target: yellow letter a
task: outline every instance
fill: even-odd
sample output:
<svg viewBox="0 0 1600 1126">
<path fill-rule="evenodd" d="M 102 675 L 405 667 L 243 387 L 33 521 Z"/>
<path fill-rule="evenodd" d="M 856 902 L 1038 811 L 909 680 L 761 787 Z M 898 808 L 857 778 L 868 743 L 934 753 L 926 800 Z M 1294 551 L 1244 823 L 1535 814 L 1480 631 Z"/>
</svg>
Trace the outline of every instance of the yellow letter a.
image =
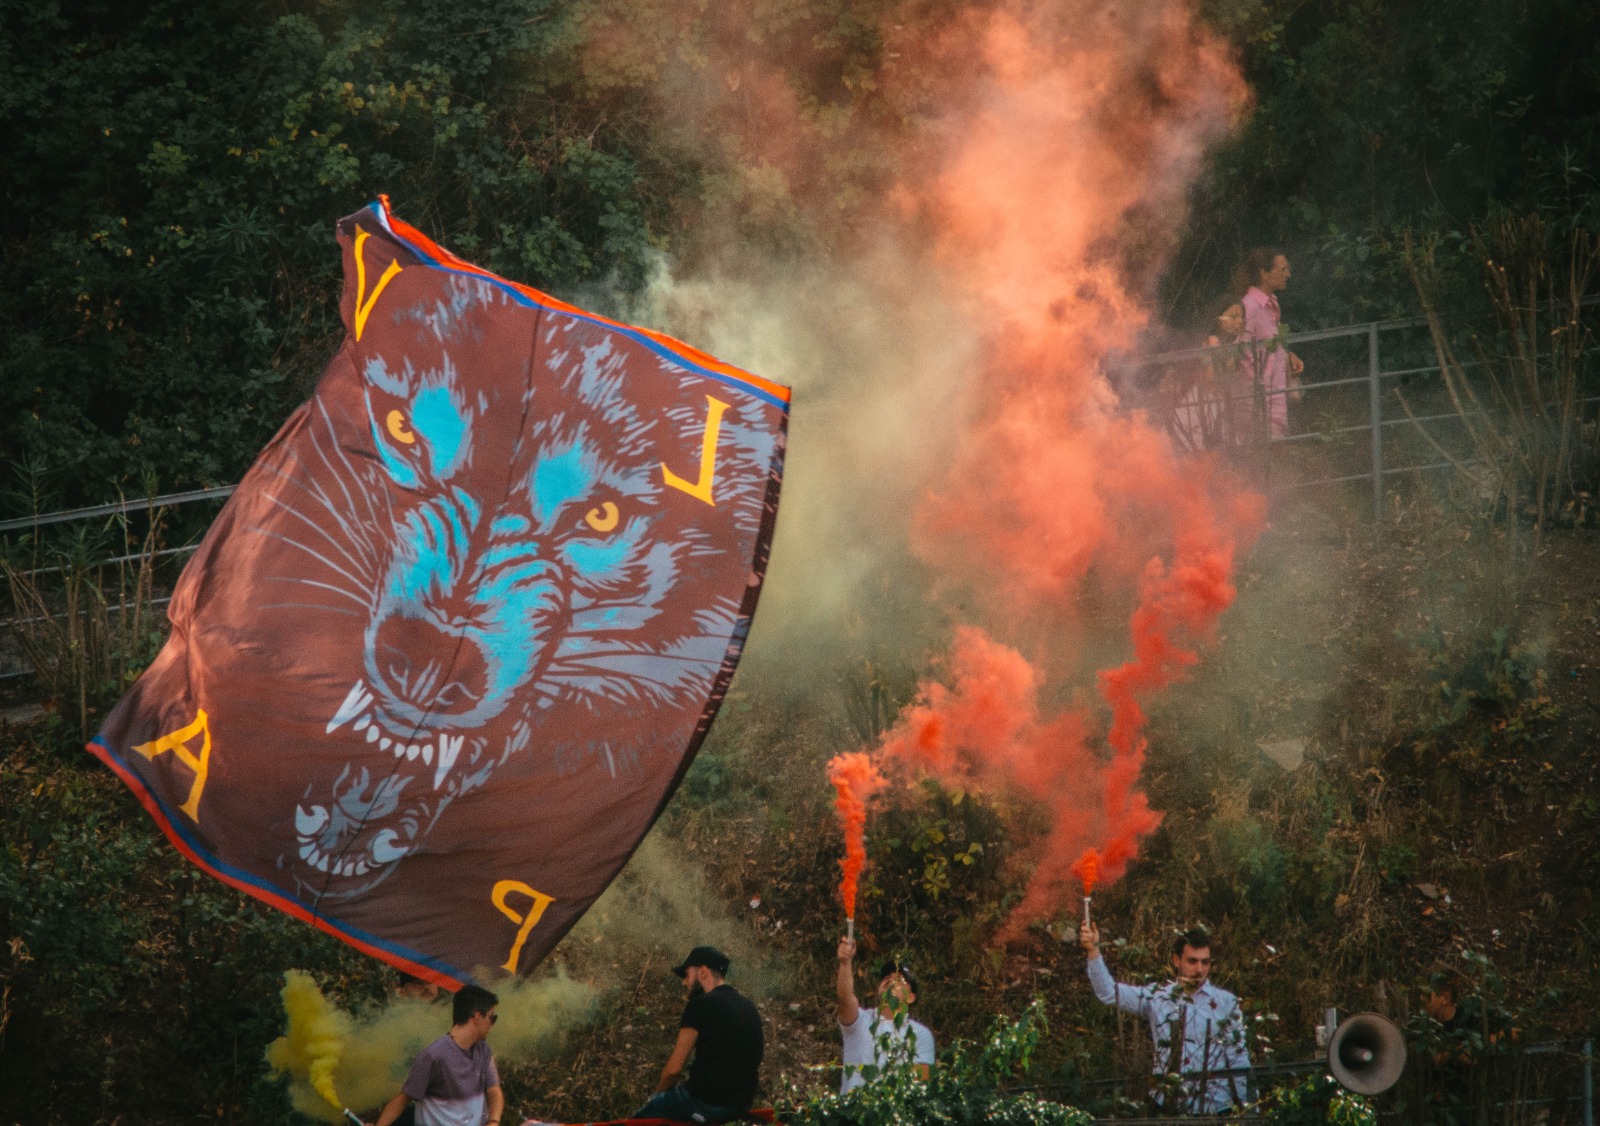
<svg viewBox="0 0 1600 1126">
<path fill-rule="evenodd" d="M 211 744 L 207 713 L 200 708 L 193 722 L 152 742 L 135 746 L 134 750 L 153 762 L 157 755 L 169 750 L 196 775 L 188 797 L 180 808 L 194 821 L 198 823 L 198 808 L 207 777 Z M 203 739 L 198 757 L 188 749 L 186 743 L 197 735 L 202 735 Z"/>
<path fill-rule="evenodd" d="M 402 270 L 397 261 L 392 260 L 374 288 L 370 297 L 366 296 L 366 274 L 362 250 L 363 244 L 370 236 L 366 229 L 358 228 L 353 249 L 357 270 L 358 292 L 354 318 L 354 329 L 356 341 L 360 340 L 367 319 L 379 296 L 392 278 Z"/>
<path fill-rule="evenodd" d="M 703 431 L 698 481 L 691 483 L 670 470 L 665 463 L 661 464 L 664 480 L 667 485 L 685 492 L 709 505 L 715 505 L 712 492 L 716 463 L 716 453 L 722 415 L 729 405 L 708 395 L 706 397 L 709 407 L 707 420 Z"/>
</svg>

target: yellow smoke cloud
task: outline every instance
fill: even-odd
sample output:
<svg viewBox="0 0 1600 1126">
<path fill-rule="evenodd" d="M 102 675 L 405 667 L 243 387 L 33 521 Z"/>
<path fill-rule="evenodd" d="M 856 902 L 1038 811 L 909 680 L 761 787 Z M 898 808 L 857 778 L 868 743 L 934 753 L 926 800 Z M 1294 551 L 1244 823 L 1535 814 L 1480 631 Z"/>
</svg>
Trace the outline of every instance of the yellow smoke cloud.
<svg viewBox="0 0 1600 1126">
<path fill-rule="evenodd" d="M 291 1105 L 308 1117 L 338 1123 L 342 1105 L 364 1113 L 379 1108 L 400 1090 L 414 1058 L 425 1046 L 450 1030 L 451 1012 L 448 994 L 436 1002 L 397 998 L 388 1004 L 351 1015 L 328 1001 L 307 972 L 290 969 L 283 992 L 287 1030 L 266 1052 L 272 1070 L 288 1077 Z M 598 992 L 591 986 L 558 972 L 530 981 L 512 979 L 491 982 L 490 988 L 499 996 L 498 1021 L 488 1041 L 502 1067 L 518 1066 L 545 1053 L 565 1031 L 587 1020 L 593 1013 Z"/>
<path fill-rule="evenodd" d="M 285 975 L 285 983 L 281 993 L 287 1020 L 287 1032 L 267 1048 L 267 1061 L 275 1071 L 289 1075 L 292 1080 L 292 1095 L 295 1107 L 308 1115 L 332 1122 L 338 1121 L 341 1103 L 335 1084 L 335 1074 L 349 1042 L 353 1023 L 352 1018 L 327 1000 L 309 973 L 291 969 Z"/>
</svg>

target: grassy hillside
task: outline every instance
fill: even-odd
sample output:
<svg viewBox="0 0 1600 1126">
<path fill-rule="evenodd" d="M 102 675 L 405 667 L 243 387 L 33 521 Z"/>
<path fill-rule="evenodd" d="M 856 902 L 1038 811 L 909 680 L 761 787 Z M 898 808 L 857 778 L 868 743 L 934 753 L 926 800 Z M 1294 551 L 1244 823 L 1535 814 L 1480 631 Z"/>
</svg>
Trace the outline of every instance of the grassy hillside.
<svg viewBox="0 0 1600 1126">
<path fill-rule="evenodd" d="M 1302 511 L 1284 513 L 1247 562 L 1217 650 L 1153 712 L 1147 787 L 1167 818 L 1127 877 L 1095 898 L 1116 972 L 1137 980 L 1159 973 L 1172 928 L 1203 921 L 1218 939 L 1216 980 L 1243 995 L 1280 1059 L 1306 1058 L 1324 1006 L 1412 1017 L 1423 976 L 1448 965 L 1515 1020 L 1522 1041 L 1593 1031 L 1588 991 L 1600 952 L 1593 881 L 1600 820 L 1593 775 L 1600 623 L 1593 531 L 1568 531 L 1514 543 L 1419 504 L 1392 511 L 1381 529 Z M 182 863 L 116 780 L 79 751 L 73 724 L 56 718 L 4 732 L 0 774 L 0 1060 L 18 1082 L 0 1089 L 0 1121 L 283 1121 L 285 1095 L 260 1062 L 265 1044 L 283 1030 L 276 990 L 287 967 L 310 969 L 332 996 L 352 1007 L 384 998 L 390 973 L 312 930 L 233 894 Z M 828 983 L 841 920 L 834 893 L 840 844 L 822 766 L 829 755 L 858 745 L 927 670 L 878 650 L 796 684 L 772 646 L 752 660 L 676 801 L 617 885 L 552 959 L 599 991 L 599 1008 L 536 1061 L 506 1071 L 511 1112 L 572 1119 L 626 1112 L 647 1093 L 673 1038 L 681 996 L 666 966 L 692 942 L 714 941 L 735 955 L 734 981 L 759 999 L 769 1024 L 768 1094 L 828 1087 L 837 1050 Z M 1051 1030 L 1038 1046 L 1033 1079 L 1086 1106 L 1106 1093 L 1082 1081 L 1143 1069 L 1143 1030 L 1092 1002 L 1078 951 L 1039 929 L 1006 949 L 990 940 L 1029 867 L 1034 811 L 1014 796 L 948 793 L 930 785 L 896 796 L 873 816 L 861 924 L 865 950 L 907 955 L 924 977 L 921 1015 L 947 1045 L 1042 997 Z"/>
</svg>

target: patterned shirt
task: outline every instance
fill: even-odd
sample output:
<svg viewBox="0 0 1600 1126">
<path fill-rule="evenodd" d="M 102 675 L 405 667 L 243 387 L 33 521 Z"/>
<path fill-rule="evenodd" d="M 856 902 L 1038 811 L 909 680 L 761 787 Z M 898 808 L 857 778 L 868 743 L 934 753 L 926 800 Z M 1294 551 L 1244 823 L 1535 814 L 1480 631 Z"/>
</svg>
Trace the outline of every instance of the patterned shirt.
<svg viewBox="0 0 1600 1126">
<path fill-rule="evenodd" d="M 1203 1081 L 1200 1074 L 1249 1066 L 1243 1017 L 1236 996 L 1207 982 L 1191 993 L 1175 981 L 1136 987 L 1115 982 L 1102 957 L 1089 959 L 1086 970 L 1096 999 L 1147 1019 L 1152 1037 L 1154 1074 L 1163 1075 L 1178 1072 L 1185 1076 L 1179 1087 L 1178 1108 L 1186 1113 L 1211 1114 L 1248 1100 L 1249 1085 L 1245 1075 Z"/>
</svg>

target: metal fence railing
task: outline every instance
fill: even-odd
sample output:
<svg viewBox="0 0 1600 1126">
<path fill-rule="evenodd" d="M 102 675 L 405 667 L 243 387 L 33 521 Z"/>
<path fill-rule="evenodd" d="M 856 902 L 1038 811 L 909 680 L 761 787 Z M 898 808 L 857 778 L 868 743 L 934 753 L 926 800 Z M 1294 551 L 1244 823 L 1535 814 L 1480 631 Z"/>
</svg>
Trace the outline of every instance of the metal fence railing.
<svg viewBox="0 0 1600 1126">
<path fill-rule="evenodd" d="M 1397 476 L 1442 470 L 1473 462 L 1472 452 L 1452 429 L 1482 410 L 1463 410 L 1449 399 L 1424 318 L 1414 318 L 1356 324 L 1286 335 L 1286 347 L 1306 351 L 1307 375 L 1290 406 L 1291 433 L 1270 436 L 1263 423 L 1253 433 L 1232 438 L 1231 445 L 1258 452 L 1267 466 L 1271 492 L 1369 481 L 1374 520 L 1383 512 L 1385 481 Z M 1171 351 L 1123 359 L 1115 368 L 1134 399 L 1171 426 L 1174 413 L 1194 406 L 1160 390 L 1192 385 L 1196 370 L 1238 355 L 1242 344 Z M 1272 482 L 1270 468 L 1277 456 L 1297 446 L 1337 447 L 1343 458 L 1332 459 L 1331 471 Z M 1260 388 L 1213 395 L 1206 408 L 1230 414 L 1243 399 L 1254 399 L 1260 413 Z M 1590 384 L 1578 404 L 1584 408 L 1600 403 L 1600 386 Z M 1470 360 L 1460 366 L 1469 370 L 1480 365 Z"/>
<path fill-rule="evenodd" d="M 1437 471 L 1471 461 L 1471 451 L 1446 432 L 1463 421 L 1463 411 L 1442 396 L 1443 382 L 1423 318 L 1362 323 L 1287 335 L 1288 346 L 1308 351 L 1303 400 L 1291 406 L 1291 433 L 1275 436 L 1257 433 L 1238 445 L 1259 451 L 1266 469 L 1264 483 L 1268 492 L 1369 481 L 1374 520 L 1383 513 L 1385 480 L 1402 475 Z M 105 518 L 124 520 L 136 513 L 156 514 L 176 507 L 228 498 L 237 486 L 227 485 L 0 520 L 0 539 L 20 533 L 38 540 L 43 529 Z M 1193 348 L 1122 359 L 1114 368 L 1124 385 L 1125 401 L 1170 419 L 1176 404 L 1149 386 L 1174 382 L 1164 377 L 1213 362 L 1241 346 L 1225 345 L 1217 348 Z M 1333 452 L 1322 461 L 1332 470 L 1274 482 L 1271 466 L 1286 451 L 1313 446 Z M 175 561 L 196 549 L 194 541 L 152 552 L 152 558 Z M 31 670 L 15 667 L 0 650 L 0 681 L 29 676 Z M 87 565 L 106 566 L 139 561 L 144 555 L 129 552 L 125 550 Z M 1593 386 L 1581 401 L 1584 406 L 1600 403 L 1600 386 Z M 1239 399 L 1225 395 L 1211 405 L 1230 412 Z M 1423 443 L 1400 440 L 1432 426 Z M 37 576 L 64 568 L 43 565 L 26 573 Z M 1453 442 L 1459 457 L 1447 452 Z M 1259 391 L 1244 392 L 1256 401 Z"/>
<path fill-rule="evenodd" d="M 1594 1040 L 1584 1038 L 1496 1048 L 1482 1053 L 1475 1059 L 1443 1067 L 1430 1058 L 1430 1044 L 1412 1043 L 1412 1059 L 1396 1086 L 1383 1094 L 1371 1096 L 1380 1121 L 1400 1123 L 1431 1121 L 1492 1122 L 1509 1126 L 1595 1126 Z M 1102 1111 L 1097 1123 L 1124 1125 L 1217 1122 L 1216 1116 L 1195 1117 L 1179 1109 L 1164 1112 L 1150 1100 L 1153 1077 L 1145 1073 L 1091 1080 L 1071 1085 L 1044 1084 L 1009 1088 L 1014 1093 L 1026 1092 L 1068 1101 L 1088 1099 L 1091 1106 L 1115 1093 L 1125 1110 L 1123 1116 Z M 1298 1081 L 1304 1076 L 1329 1073 L 1327 1059 L 1260 1063 L 1250 1067 L 1185 1073 L 1202 1091 L 1210 1081 L 1236 1077 L 1245 1081 L 1256 1100 L 1281 1083 Z M 1462 1072 L 1470 1072 L 1486 1089 L 1473 1099 L 1472 1083 L 1463 1084 Z M 1229 1122 L 1265 1121 L 1256 1107 Z M 1463 1105 L 1448 1108 L 1442 1086 L 1459 1088 L 1452 1093 Z"/>
</svg>

